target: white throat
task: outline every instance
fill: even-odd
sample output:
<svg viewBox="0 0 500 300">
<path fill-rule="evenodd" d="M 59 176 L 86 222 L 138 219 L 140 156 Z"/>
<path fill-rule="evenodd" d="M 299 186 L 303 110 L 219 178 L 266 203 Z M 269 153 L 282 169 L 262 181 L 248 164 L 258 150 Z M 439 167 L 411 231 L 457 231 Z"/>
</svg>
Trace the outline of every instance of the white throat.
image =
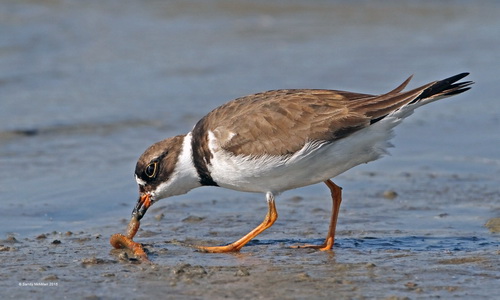
<svg viewBox="0 0 500 300">
<path fill-rule="evenodd" d="M 164 198 L 172 196 L 184 194 L 197 187 L 201 187 L 198 174 L 193 162 L 192 155 L 192 147 L 191 145 L 192 135 L 190 131 L 183 139 L 182 149 L 179 155 L 174 171 L 166 182 L 160 184 L 152 194 L 155 201 Z"/>
</svg>

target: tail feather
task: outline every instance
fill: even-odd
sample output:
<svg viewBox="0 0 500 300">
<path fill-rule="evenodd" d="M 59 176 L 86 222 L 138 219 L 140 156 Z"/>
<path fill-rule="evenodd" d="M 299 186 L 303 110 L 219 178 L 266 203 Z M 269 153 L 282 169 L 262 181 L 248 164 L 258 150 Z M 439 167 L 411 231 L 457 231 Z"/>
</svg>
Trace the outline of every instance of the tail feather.
<svg viewBox="0 0 500 300">
<path fill-rule="evenodd" d="M 394 95 L 400 93 L 406 87 L 413 77 L 413 75 L 411 75 L 401 84 L 397 87 L 391 91 L 385 94 L 388 95 Z"/>
<path fill-rule="evenodd" d="M 409 91 L 401 92 L 411 78 L 409 78 L 402 84 L 391 92 L 369 99 L 365 99 L 360 102 L 353 103 L 352 107 L 362 111 L 366 115 L 371 118 L 370 125 L 383 119 L 387 116 L 396 113 L 407 115 L 416 108 L 413 104 L 423 105 L 437 100 L 446 97 L 462 93 L 470 89 L 472 81 L 456 82 L 470 74 L 468 73 L 461 73 L 454 76 L 441 80 L 432 82 Z"/>
<path fill-rule="evenodd" d="M 431 86 L 422 91 L 422 93 L 415 99 L 411 103 L 419 102 L 424 99 L 435 100 L 442 97 L 455 95 L 466 91 L 470 89 L 470 85 L 474 82 L 470 81 L 455 83 L 461 79 L 469 75 L 470 74 L 466 72 L 438 81 L 434 82 Z"/>
</svg>

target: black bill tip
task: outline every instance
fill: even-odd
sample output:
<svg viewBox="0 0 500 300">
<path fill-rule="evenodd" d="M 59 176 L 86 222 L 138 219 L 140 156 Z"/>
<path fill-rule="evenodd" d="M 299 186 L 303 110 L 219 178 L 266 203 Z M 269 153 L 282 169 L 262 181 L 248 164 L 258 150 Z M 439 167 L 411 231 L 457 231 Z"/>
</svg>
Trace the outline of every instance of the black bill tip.
<svg viewBox="0 0 500 300">
<path fill-rule="evenodd" d="M 141 220 L 152 203 L 150 194 L 142 194 L 139 198 L 135 207 L 132 213 L 132 217 L 138 220 Z"/>
</svg>

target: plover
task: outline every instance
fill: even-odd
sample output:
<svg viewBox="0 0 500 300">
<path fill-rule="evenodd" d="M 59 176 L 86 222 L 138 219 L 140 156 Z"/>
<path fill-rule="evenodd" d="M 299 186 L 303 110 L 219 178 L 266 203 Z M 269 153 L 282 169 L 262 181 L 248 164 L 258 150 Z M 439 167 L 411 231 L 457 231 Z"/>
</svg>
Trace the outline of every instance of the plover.
<svg viewBox="0 0 500 300">
<path fill-rule="evenodd" d="M 252 239 L 273 225 L 277 218 L 275 196 L 284 191 L 323 182 L 330 188 L 333 206 L 329 230 L 324 244 L 298 246 L 326 250 L 331 249 L 334 243 L 336 223 L 342 198 L 341 189 L 330 179 L 360 164 L 375 160 L 386 154 L 393 128 L 420 106 L 470 89 L 471 81 L 457 82 L 469 73 L 462 73 L 443 80 L 435 81 L 409 91 L 403 91 L 412 77 L 390 92 L 380 95 L 374 95 L 333 90 L 311 89 L 288 89 L 263 92 L 235 99 L 213 110 L 200 120 L 189 133 L 165 139 L 152 145 L 142 154 L 137 163 L 135 173 L 140 195 L 132 216 L 139 221 L 152 204 L 161 199 L 186 193 L 195 188 L 205 186 L 216 186 L 239 191 L 265 194 L 268 210 L 263 222 L 239 240 L 226 246 L 207 247 L 197 246 L 199 250 L 210 252 L 223 252 L 238 251 Z"/>
</svg>

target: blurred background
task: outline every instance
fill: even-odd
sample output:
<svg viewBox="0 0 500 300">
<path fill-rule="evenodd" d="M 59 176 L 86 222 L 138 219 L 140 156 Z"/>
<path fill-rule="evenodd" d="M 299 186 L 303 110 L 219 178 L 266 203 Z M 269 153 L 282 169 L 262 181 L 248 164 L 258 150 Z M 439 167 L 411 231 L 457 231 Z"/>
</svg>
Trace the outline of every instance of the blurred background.
<svg viewBox="0 0 500 300">
<path fill-rule="evenodd" d="M 397 129 L 391 157 L 352 170 L 339 177 L 340 185 L 366 192 L 370 185 L 356 179 L 358 175 L 381 171 L 395 175 L 422 170 L 429 173 L 452 174 L 461 178 L 473 178 L 474 188 L 489 189 L 492 198 L 499 200 L 500 168 L 500 102 L 498 98 L 500 59 L 500 4 L 496 1 L 302 1 L 184 0 L 180 1 L 96 0 L 1 0 L 0 5 L 0 204 L 0 237 L 8 234 L 31 235 L 46 231 L 95 230 L 129 216 L 138 196 L 133 174 L 136 160 L 145 148 L 159 140 L 189 131 L 198 119 L 214 108 L 236 97 L 271 89 L 292 88 L 326 88 L 376 94 L 384 93 L 397 86 L 410 75 L 415 75 L 410 88 L 462 72 L 472 72 L 468 79 L 477 82 L 468 93 L 421 108 Z M 261 195 L 244 194 L 212 188 L 199 190 L 171 201 L 188 201 L 193 198 L 244 198 L 261 199 Z M 378 189 L 397 188 L 390 183 L 392 177 L 380 180 Z M 309 195 L 319 192 L 319 188 L 310 187 L 296 191 Z"/>
</svg>

